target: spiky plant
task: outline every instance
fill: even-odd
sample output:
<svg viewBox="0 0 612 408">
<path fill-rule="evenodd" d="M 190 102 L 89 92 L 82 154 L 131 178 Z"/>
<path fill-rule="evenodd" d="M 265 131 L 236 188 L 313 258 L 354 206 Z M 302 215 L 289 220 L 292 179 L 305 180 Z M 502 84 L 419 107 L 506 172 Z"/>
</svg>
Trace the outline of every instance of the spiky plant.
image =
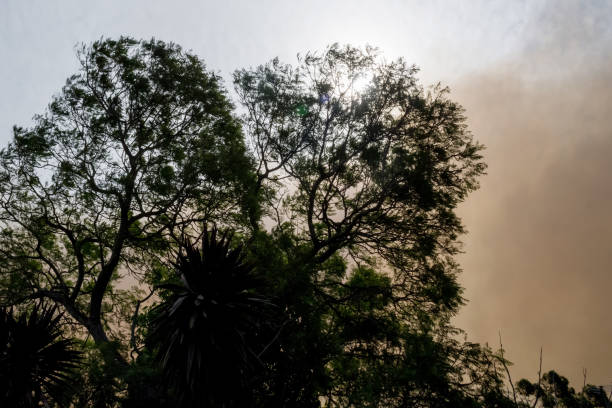
<svg viewBox="0 0 612 408">
<path fill-rule="evenodd" d="M 245 406 L 249 399 L 249 383 L 260 362 L 259 356 L 271 338 L 272 304 L 258 293 L 259 282 L 253 275 L 253 267 L 244 261 L 242 246 L 231 248 L 231 236 L 224 232 L 220 238 L 214 228 L 210 234 L 205 230 L 200 251 L 189 240 L 184 240 L 175 267 L 183 285 L 163 285 L 173 293 L 169 300 L 158 306 L 159 315 L 154 322 L 149 341 L 158 348 L 158 359 L 170 385 L 177 394 L 182 406 L 215 407 Z"/>
<path fill-rule="evenodd" d="M 61 323 L 61 314 L 56 314 L 56 308 L 38 304 L 28 313 L 21 313 L 17 317 L 12 309 L 0 308 L 0 406 L 24 408 L 43 406 L 53 406 L 53 402 L 62 405 L 62 401 L 72 388 L 71 371 L 78 367 L 82 354 L 75 349 L 75 344 L 73 340 L 62 338 Z"/>
</svg>

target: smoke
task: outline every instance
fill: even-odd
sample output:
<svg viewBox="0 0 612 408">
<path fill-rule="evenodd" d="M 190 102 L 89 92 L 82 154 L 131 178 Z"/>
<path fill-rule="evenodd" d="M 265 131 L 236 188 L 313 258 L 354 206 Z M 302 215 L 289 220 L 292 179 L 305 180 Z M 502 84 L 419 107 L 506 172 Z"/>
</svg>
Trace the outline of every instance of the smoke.
<svg viewBox="0 0 612 408">
<path fill-rule="evenodd" d="M 469 301 L 455 321 L 473 340 L 499 346 L 497 333 L 501 330 L 506 356 L 516 364 L 512 369 L 513 379 L 537 378 L 540 346 L 543 350 L 543 370 L 554 369 L 568 377 L 576 388 L 582 388 L 582 368 L 588 368 L 587 382 L 605 385 L 612 383 L 612 321 L 610 303 L 612 291 L 612 71 L 610 18 L 612 8 L 593 1 L 583 9 L 570 2 L 554 2 L 527 29 L 524 49 L 503 63 L 464 78 L 453 86 L 453 96 L 465 107 L 469 125 L 477 140 L 486 145 L 485 158 L 489 166 L 479 191 L 471 195 L 459 211 L 469 232 L 464 238 L 465 254 L 461 256 L 465 296 Z"/>
</svg>

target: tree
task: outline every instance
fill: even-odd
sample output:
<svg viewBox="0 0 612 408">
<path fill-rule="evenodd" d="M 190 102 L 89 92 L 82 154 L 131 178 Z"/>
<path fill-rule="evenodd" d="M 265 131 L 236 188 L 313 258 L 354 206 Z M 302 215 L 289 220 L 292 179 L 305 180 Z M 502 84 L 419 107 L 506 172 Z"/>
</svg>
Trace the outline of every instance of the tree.
<svg viewBox="0 0 612 408">
<path fill-rule="evenodd" d="M 259 358 L 273 338 L 274 313 L 271 302 L 257 292 L 260 283 L 252 275 L 252 266 L 245 262 L 241 245 L 230 249 L 231 237 L 226 232 L 218 239 L 216 228 L 209 234 L 205 227 L 200 251 L 188 241 L 182 241 L 182 251 L 175 266 L 181 278 L 181 285 L 164 285 L 173 295 L 158 306 L 154 312 L 158 313 L 149 336 L 149 343 L 156 349 L 168 385 L 173 387 L 179 399 L 180 407 L 214 407 L 251 406 L 251 382 L 260 363 Z"/>
<path fill-rule="evenodd" d="M 417 406 L 464 405 L 481 401 L 485 398 L 461 382 L 470 373 L 499 378 L 499 372 L 482 368 L 483 361 L 492 358 L 490 351 L 452 341 L 457 332 L 448 321 L 463 302 L 456 276 L 459 270 L 452 257 L 458 252 L 457 237 L 464 231 L 454 209 L 477 185 L 477 178 L 485 169 L 480 152 L 482 146 L 474 142 L 465 125 L 461 107 L 447 98 L 448 90 L 437 85 L 426 91 L 416 80 L 417 69 L 400 60 L 389 63 L 380 60 L 373 49 L 333 46 L 322 53 L 308 53 L 295 68 L 275 60 L 254 69 L 237 71 L 234 76 L 235 87 L 245 111 L 243 121 L 249 145 L 257 161 L 256 193 L 263 198 L 264 225 L 253 219 L 252 255 L 289 320 L 271 359 L 270 377 L 261 391 L 262 406 L 318 406 L 323 398 L 327 406 Z"/>
<path fill-rule="evenodd" d="M 75 341 L 62 338 L 61 322 L 62 316 L 56 313 L 56 309 L 39 303 L 28 313 L 22 313 L 16 317 L 13 310 L 0 309 L 0 401 L 2 406 L 21 408 L 33 408 L 42 405 L 49 408 L 49 403 L 63 404 L 72 387 L 72 372 L 80 363 L 81 353 L 77 351 Z"/>
<path fill-rule="evenodd" d="M 541 407 L 545 408 L 552 407 L 600 408 L 607 408 L 611 406 L 612 402 L 603 387 L 596 387 L 589 384 L 584 386 L 581 392 L 577 392 L 569 384 L 568 379 L 560 375 L 552 369 L 539 377 L 538 381 L 533 383 L 526 379 L 521 379 L 517 384 L 517 390 L 521 398 L 520 407 Z"/>
<path fill-rule="evenodd" d="M 206 71 L 203 62 L 177 45 L 153 40 L 139 41 L 124 37 L 117 40 L 101 40 L 79 50 L 80 71 L 68 79 L 60 94 L 54 97 L 46 113 L 35 117 L 32 128 L 14 127 L 14 140 L 0 152 L 0 301 L 6 305 L 34 299 L 47 299 L 59 305 L 100 344 L 120 339 L 119 335 L 109 336 L 109 330 L 119 330 L 121 319 L 112 326 L 108 316 L 119 313 L 134 296 L 116 287 L 118 280 L 129 277 L 142 285 L 153 270 L 164 269 L 164 260 L 178 236 L 207 220 L 234 226 L 244 224 L 245 214 L 257 214 L 248 184 L 254 177 L 238 122 L 231 114 L 231 107 L 216 75 Z"/>
<path fill-rule="evenodd" d="M 234 73 L 236 91 L 244 109 L 243 134 L 216 76 L 205 71 L 202 61 L 172 44 L 121 39 L 99 41 L 79 52 L 82 67 L 30 129 L 16 128 L 14 141 L 0 153 L 0 300 L 6 304 L 22 304 L 46 297 L 62 307 L 98 344 L 108 368 L 128 365 L 113 340 L 126 344 L 125 321 L 132 319 L 132 338 L 138 325 L 149 340 L 130 370 L 148 372 L 152 382 L 159 379 L 146 360 L 157 353 L 173 389 L 185 404 L 244 405 L 272 407 L 369 407 L 512 406 L 504 393 L 498 356 L 486 347 L 457 340 L 460 331 L 449 323 L 463 301 L 456 277 L 460 269 L 453 259 L 459 250 L 458 236 L 464 231 L 455 211 L 485 170 L 480 151 L 466 127 L 461 107 L 448 98 L 448 90 L 437 85 L 425 91 L 416 78 L 417 69 L 400 60 L 384 63 L 372 49 L 333 46 L 320 54 L 307 54 L 295 68 L 275 60 L 259 68 Z M 117 287 L 123 276 L 160 289 L 157 306 L 136 317 L 127 303 L 146 300 Z M 204 230 L 202 252 L 191 244 L 207 223 L 236 230 L 236 240 L 210 238 Z M 124 406 L 141 406 L 138 395 L 156 395 L 145 388 L 130 387 Z M 112 395 L 117 383 L 110 370 L 99 377 Z M 273 299 L 275 314 L 266 311 L 267 300 Z M 99 396 L 83 394 L 84 406 Z M 123 313 L 112 325 L 109 317 Z"/>
</svg>

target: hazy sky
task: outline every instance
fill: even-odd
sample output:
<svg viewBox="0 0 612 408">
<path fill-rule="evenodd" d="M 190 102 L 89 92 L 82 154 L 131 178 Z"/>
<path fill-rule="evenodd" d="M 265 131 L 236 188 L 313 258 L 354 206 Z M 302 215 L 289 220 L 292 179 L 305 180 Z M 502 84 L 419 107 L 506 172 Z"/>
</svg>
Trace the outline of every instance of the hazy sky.
<svg viewBox="0 0 612 408">
<path fill-rule="evenodd" d="M 512 372 L 514 379 L 537 376 L 539 348 L 544 347 L 544 369 L 556 369 L 581 388 L 583 367 L 588 368 L 588 382 L 610 385 L 612 379 L 612 185 L 612 3 L 603 1 L 332 1 L 172 1 L 107 1 L 103 2 L 0 0 L 0 146 L 10 141 L 12 124 L 28 125 L 33 114 L 42 112 L 53 94 L 58 92 L 67 77 L 76 70 L 75 44 L 118 35 L 174 41 L 204 58 L 208 67 L 228 79 L 234 69 L 258 65 L 278 55 L 283 61 L 294 63 L 296 53 L 320 49 L 334 42 L 378 46 L 388 59 L 400 56 L 421 68 L 420 78 L 425 85 L 440 81 L 452 89 L 452 97 L 464 106 L 474 136 L 487 146 L 488 175 L 481 179 L 481 190 L 471 195 L 459 210 L 470 234 L 463 237 L 465 254 L 459 258 L 464 269 L 462 280 L 469 301 L 455 321 L 467 331 L 471 340 L 497 345 L 500 330 L 509 359 L 515 362 Z"/>
</svg>

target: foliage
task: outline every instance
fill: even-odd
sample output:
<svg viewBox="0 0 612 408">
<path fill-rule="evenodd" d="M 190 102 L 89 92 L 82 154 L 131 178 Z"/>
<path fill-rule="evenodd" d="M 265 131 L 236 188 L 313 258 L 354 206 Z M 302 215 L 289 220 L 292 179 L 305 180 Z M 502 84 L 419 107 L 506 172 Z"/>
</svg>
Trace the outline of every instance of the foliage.
<svg viewBox="0 0 612 408">
<path fill-rule="evenodd" d="M 477 360 L 456 364 L 462 358 L 463 346 L 451 338 L 457 332 L 447 323 L 463 300 L 456 279 L 458 268 L 452 257 L 458 250 L 456 238 L 464 231 L 454 209 L 477 184 L 476 179 L 484 170 L 478 146 L 467 131 L 460 106 L 447 98 L 447 90 L 438 86 L 424 91 L 415 78 L 416 70 L 401 60 L 387 63 L 380 60 L 373 49 L 362 50 L 334 45 L 321 54 L 307 54 L 296 68 L 276 60 L 252 70 L 238 70 L 234 76 L 237 92 L 246 111 L 243 121 L 257 165 L 257 185 L 264 200 L 263 209 L 273 227 L 271 232 L 261 232 L 253 238 L 253 253 L 274 294 L 288 314 L 289 323 L 281 335 L 271 365 L 271 377 L 261 393 L 266 406 L 317 406 L 323 397 L 327 406 L 433 406 L 472 398 L 461 390 L 461 379 Z M 272 252 L 273 264 L 265 259 Z"/>
<path fill-rule="evenodd" d="M 62 338 L 61 315 L 56 313 L 56 309 L 39 303 L 28 312 L 23 312 L 16 316 L 13 310 L 0 309 L 0 406 L 22 408 L 37 407 L 42 404 L 55 403 L 63 405 L 72 388 L 74 379 L 72 373 L 80 365 L 81 353 L 75 349 L 75 341 Z"/>
<path fill-rule="evenodd" d="M 159 313 L 153 324 L 149 339 L 150 345 L 158 349 L 158 358 L 168 384 L 177 393 L 181 406 L 223 407 L 228 406 L 248 406 L 252 375 L 260 363 L 259 358 L 272 338 L 271 332 L 273 322 L 272 303 L 256 292 L 259 285 L 252 273 L 252 266 L 244 262 L 241 246 L 230 248 L 231 238 L 226 232 L 218 239 L 216 228 L 209 234 L 205 228 L 200 251 L 188 241 L 184 240 L 175 266 L 183 285 L 164 285 L 173 293 L 172 297 L 158 306 Z"/>
<path fill-rule="evenodd" d="M 0 304 L 29 308 L 36 299 L 48 299 L 66 311 L 78 334 L 85 334 L 86 366 L 80 371 L 82 387 L 70 397 L 73 407 L 329 407 L 437 407 L 594 406 L 609 401 L 590 388 L 577 395 L 562 377 L 550 372 L 535 384 L 523 379 L 517 385 L 519 400 L 505 390 L 504 354 L 464 340 L 449 321 L 464 301 L 454 257 L 460 250 L 459 236 L 465 231 L 455 209 L 478 185 L 477 179 L 485 170 L 480 146 L 466 128 L 462 107 L 448 98 L 449 90 L 438 85 L 425 89 L 416 80 L 417 69 L 401 59 L 386 63 L 374 49 L 332 46 L 321 53 L 307 53 L 295 67 L 274 60 L 256 68 L 235 71 L 234 84 L 244 115 L 239 123 L 216 75 L 206 71 L 203 62 L 175 44 L 124 38 L 100 40 L 78 51 L 81 66 L 30 129 L 14 127 L 14 141 L 0 152 Z M 44 366 L 54 374 L 73 368 L 67 358 Z M 5 395 L 24 394 L 14 383 L 4 382 Z M 34 397 L 54 392 L 43 380 Z M 217 226 L 237 233 L 219 237 Z M 53 374 L 57 384 L 69 377 Z M 128 279 L 138 287 L 126 289 Z"/>
<path fill-rule="evenodd" d="M 428 277 L 441 268 L 446 272 L 455 269 L 441 258 L 456 253 L 456 236 L 463 231 L 454 209 L 476 185 L 476 177 L 485 170 L 479 152 L 481 146 L 473 142 L 465 126 L 461 108 L 446 97 L 447 90 L 436 86 L 426 93 L 415 79 L 416 69 L 399 60 L 392 63 L 378 63 L 371 49 L 364 52 L 354 48 L 333 46 L 322 55 L 308 54 L 296 69 L 277 60 L 251 71 L 243 70 L 235 72 L 235 84 L 241 100 L 248 113 L 244 120 L 251 147 L 258 160 L 258 185 L 276 189 L 276 195 L 268 195 L 267 210 L 280 227 L 283 221 L 291 222 L 302 238 L 309 241 L 316 262 L 320 263 L 340 249 L 363 262 L 373 255 L 378 255 L 394 269 L 413 272 L 415 278 Z M 360 89 L 354 84 L 369 78 L 366 88 Z M 279 196 L 287 197 L 280 203 Z"/>
<path fill-rule="evenodd" d="M 239 124 L 231 114 L 231 105 L 224 94 L 217 76 L 206 71 L 202 61 L 174 44 L 157 41 L 138 41 L 124 37 L 117 40 L 101 40 L 79 50 L 80 71 L 68 79 L 60 94 L 54 97 L 47 112 L 34 118 L 35 124 L 30 128 L 14 127 L 14 141 L 0 152 L 0 303 L 13 304 L 39 298 L 49 299 L 59 305 L 99 343 L 125 338 L 125 321 L 111 329 L 111 318 L 121 310 L 127 314 L 126 301 L 131 297 L 116 285 L 124 277 L 142 284 L 155 265 L 166 259 L 176 237 L 209 219 L 231 225 L 240 225 L 253 204 L 248 186 L 253 177 Z"/>
<path fill-rule="evenodd" d="M 607 408 L 612 406 L 611 396 L 607 395 L 603 388 L 590 385 L 585 385 L 581 392 L 576 392 L 574 388 L 569 386 L 569 380 L 552 370 L 543 374 L 538 381 L 533 383 L 526 379 L 520 380 L 517 384 L 518 393 L 521 398 L 521 406 L 526 407 L 540 407 L 544 408 L 555 407 L 582 408 Z"/>
<path fill-rule="evenodd" d="M 119 406 L 120 400 L 119 395 L 124 391 L 123 372 L 122 367 L 118 367 L 118 365 L 113 358 L 117 347 L 117 343 L 104 343 L 97 346 L 91 342 L 86 342 L 83 346 L 85 359 L 82 370 L 79 373 L 80 380 L 78 389 L 72 397 L 72 403 L 75 408 L 83 408 L 87 407 L 100 408 L 114 408 Z"/>
<path fill-rule="evenodd" d="M 97 344 L 87 340 L 83 345 L 85 359 L 78 374 L 79 382 L 71 397 L 71 408 L 169 408 L 175 406 L 175 399 L 162 376 L 161 370 L 149 350 L 145 350 L 126 368 L 113 358 L 120 344 L 114 342 Z"/>
</svg>

